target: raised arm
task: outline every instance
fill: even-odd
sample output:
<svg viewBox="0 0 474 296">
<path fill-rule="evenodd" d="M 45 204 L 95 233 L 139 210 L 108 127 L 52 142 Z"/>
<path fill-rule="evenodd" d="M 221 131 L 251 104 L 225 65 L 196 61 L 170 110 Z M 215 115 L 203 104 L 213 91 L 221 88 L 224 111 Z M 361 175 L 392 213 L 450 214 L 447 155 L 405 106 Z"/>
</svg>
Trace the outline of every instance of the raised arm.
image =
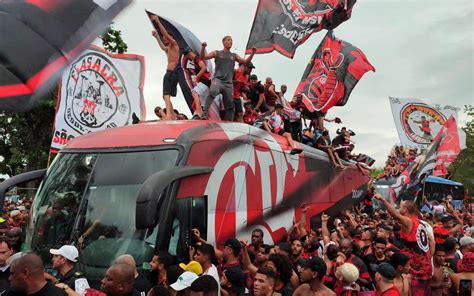
<svg viewBox="0 0 474 296">
<path fill-rule="evenodd" d="M 247 241 L 242 239 L 239 241 L 241 242 L 242 250 L 242 259 L 244 267 L 252 274 L 256 274 L 258 268 L 254 265 L 252 263 L 249 256 L 247 246 Z"/>
<path fill-rule="evenodd" d="M 240 64 L 247 64 L 251 62 L 255 54 L 256 50 L 256 49 L 254 46 L 252 49 L 252 53 L 245 59 L 241 57 L 237 54 L 236 55 L 236 61 Z"/>
<path fill-rule="evenodd" d="M 157 24 L 163 36 L 170 44 L 177 45 L 177 43 L 164 27 L 160 21 L 158 17 L 159 16 L 154 15 L 150 17 L 151 20 Z"/>
<path fill-rule="evenodd" d="M 450 203 L 447 203 L 447 210 L 455 219 L 458 223 L 456 226 L 452 227 L 449 231 L 450 234 L 454 234 L 461 230 L 463 227 L 463 222 L 457 214 L 453 207 Z"/>
<path fill-rule="evenodd" d="M 327 245 L 330 241 L 330 235 L 328 227 L 328 221 L 330 217 L 327 215 L 323 213 L 321 219 L 322 223 L 321 227 L 321 231 L 324 245 Z"/>
<path fill-rule="evenodd" d="M 216 57 L 216 51 L 213 51 L 207 54 L 205 52 L 205 48 L 207 47 L 207 43 L 205 41 L 203 44 L 202 42 L 200 56 L 201 60 L 207 60 L 212 59 Z"/>
<path fill-rule="evenodd" d="M 161 38 L 156 30 L 153 30 L 152 32 L 152 36 L 156 39 L 160 47 L 163 51 L 167 52 L 168 49 L 167 48 L 163 43 L 161 39 Z"/>
<path fill-rule="evenodd" d="M 200 68 L 200 70 L 197 74 L 196 76 L 196 80 L 199 81 L 203 75 L 204 75 L 207 70 L 207 67 L 205 63 L 201 60 L 199 60 L 198 64 Z"/>
<path fill-rule="evenodd" d="M 411 230 L 412 224 L 411 220 L 407 217 L 400 214 L 398 210 L 378 193 L 375 193 L 374 197 L 383 203 L 388 213 L 401 224 L 402 229 L 406 231 L 403 232 L 408 232 Z"/>
</svg>

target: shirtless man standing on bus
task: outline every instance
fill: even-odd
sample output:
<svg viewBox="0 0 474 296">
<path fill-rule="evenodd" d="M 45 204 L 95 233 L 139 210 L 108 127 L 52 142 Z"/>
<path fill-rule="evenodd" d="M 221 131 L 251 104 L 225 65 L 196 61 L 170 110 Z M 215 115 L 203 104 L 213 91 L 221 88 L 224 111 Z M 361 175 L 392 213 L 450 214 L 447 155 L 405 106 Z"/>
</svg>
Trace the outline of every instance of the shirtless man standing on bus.
<svg viewBox="0 0 474 296">
<path fill-rule="evenodd" d="M 161 49 L 166 53 L 168 62 L 167 66 L 167 70 L 163 80 L 163 98 L 165 102 L 166 108 L 166 114 L 163 118 L 163 120 L 170 120 L 174 119 L 173 111 L 173 107 L 171 101 L 171 97 L 175 97 L 177 93 L 177 87 L 179 80 L 179 71 L 181 67 L 179 59 L 179 48 L 178 44 L 171 34 L 167 32 L 167 31 L 161 23 L 158 16 L 152 15 L 150 18 L 152 22 L 158 25 L 160 31 L 164 39 L 162 40 L 157 31 L 152 31 L 152 35 L 156 38 L 159 44 Z"/>
</svg>

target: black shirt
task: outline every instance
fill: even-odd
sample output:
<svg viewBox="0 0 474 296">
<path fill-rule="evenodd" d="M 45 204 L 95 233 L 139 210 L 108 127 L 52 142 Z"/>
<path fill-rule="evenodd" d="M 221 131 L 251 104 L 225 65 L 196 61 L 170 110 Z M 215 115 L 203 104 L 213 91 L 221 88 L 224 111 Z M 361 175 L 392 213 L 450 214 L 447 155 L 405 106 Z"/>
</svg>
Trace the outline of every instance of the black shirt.
<svg viewBox="0 0 474 296">
<path fill-rule="evenodd" d="M 2 293 L 9 290 L 10 286 L 9 278 L 10 274 L 10 267 L 9 267 L 3 271 L 0 270 L 0 295 L 4 295 Z"/>
<path fill-rule="evenodd" d="M 63 290 L 54 286 L 51 282 L 47 282 L 45 286 L 42 289 L 35 293 L 30 295 L 31 296 L 67 296 L 68 294 Z M 23 296 L 27 294 L 20 292 L 19 292 L 10 291 L 7 295 L 8 296 Z"/>
<path fill-rule="evenodd" d="M 264 94 L 265 90 L 263 85 L 259 82 L 255 85 L 251 85 L 249 88 L 249 90 L 248 97 L 254 107 L 258 106 L 257 105 L 261 94 Z"/>
<path fill-rule="evenodd" d="M 72 269 L 63 276 L 61 276 L 58 272 L 58 279 L 59 283 L 63 283 L 67 285 L 72 289 L 75 290 L 75 281 L 80 278 L 84 278 L 84 274 L 83 273 L 78 271 L 78 270 L 75 265 Z"/>
<path fill-rule="evenodd" d="M 145 294 L 152 288 L 152 284 L 149 281 L 143 274 L 139 273 L 138 277 L 136 279 L 135 277 L 134 285 L 134 289 L 138 291 L 139 292 L 145 292 Z"/>
</svg>

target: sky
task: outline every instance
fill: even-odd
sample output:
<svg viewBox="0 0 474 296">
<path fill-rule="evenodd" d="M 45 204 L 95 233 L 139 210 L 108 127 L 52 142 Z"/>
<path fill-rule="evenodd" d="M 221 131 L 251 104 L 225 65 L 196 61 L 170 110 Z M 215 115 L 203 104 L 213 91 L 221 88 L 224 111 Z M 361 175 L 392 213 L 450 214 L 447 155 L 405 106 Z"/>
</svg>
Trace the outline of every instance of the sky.
<svg viewBox="0 0 474 296">
<path fill-rule="evenodd" d="M 376 159 L 375 167 L 382 167 L 391 148 L 399 142 L 389 103 L 388 96 L 423 99 L 428 104 L 452 105 L 462 109 L 465 104 L 474 104 L 474 0 L 358 0 L 353 9 L 352 17 L 334 30 L 335 36 L 360 48 L 375 67 L 377 72 L 368 72 L 354 89 L 347 104 L 343 107 L 333 107 L 326 117 L 341 117 L 343 125 L 330 124 L 326 125 L 333 137 L 338 127 L 346 126 L 355 131 L 356 153 L 364 153 Z M 232 50 L 243 57 L 258 1 L 254 0 L 210 0 L 206 1 L 188 0 L 136 0 L 114 21 L 114 28 L 122 31 L 123 37 L 129 48 L 128 52 L 145 56 L 146 76 L 144 93 L 146 102 L 148 119 L 155 119 L 153 112 L 154 106 L 165 106 L 162 97 L 162 81 L 166 66 L 166 57 L 151 35 L 152 26 L 145 14 L 145 9 L 180 23 L 196 34 L 199 39 L 208 43 L 208 50 L 222 49 L 222 36 L 232 35 L 234 43 Z M 294 59 L 287 58 L 275 52 L 255 56 L 253 62 L 256 67 L 253 73 L 258 75 L 261 80 L 270 75 L 278 88 L 282 83 L 288 86 L 287 98 L 291 97 L 310 58 L 327 31 L 322 31 L 312 35 L 296 52 Z M 174 106 L 183 113 L 190 114 L 182 97 L 179 93 L 173 101 Z M 469 119 L 460 111 L 458 125 L 463 126 Z"/>
</svg>

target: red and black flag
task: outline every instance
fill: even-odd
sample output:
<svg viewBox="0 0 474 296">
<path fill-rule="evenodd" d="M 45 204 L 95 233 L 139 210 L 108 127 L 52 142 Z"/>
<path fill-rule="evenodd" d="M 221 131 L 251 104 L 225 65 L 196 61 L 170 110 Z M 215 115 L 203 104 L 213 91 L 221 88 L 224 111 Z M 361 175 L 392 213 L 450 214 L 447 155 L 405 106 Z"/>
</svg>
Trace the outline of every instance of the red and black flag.
<svg viewBox="0 0 474 296">
<path fill-rule="evenodd" d="M 19 111 L 25 111 L 33 107 L 57 80 L 66 66 L 90 45 L 97 36 L 102 33 L 111 22 L 132 0 L 7 0 L 0 3 L 0 25 L 1 31 L 0 54 L 0 110 Z"/>
<path fill-rule="evenodd" d="M 319 111 L 324 113 L 333 106 L 342 106 L 346 104 L 352 90 L 366 72 L 375 70 L 361 50 L 347 42 L 337 39 L 334 35 L 332 31 L 329 31 L 313 55 L 309 64 L 306 69 L 296 90 L 295 95 L 301 94 L 307 102 L 311 101 L 315 111 Z"/>
<path fill-rule="evenodd" d="M 446 156 L 447 150 L 445 149 L 457 149 L 452 146 L 460 146 L 455 142 L 459 143 L 458 138 L 456 141 L 457 134 L 456 121 L 452 115 L 440 131 L 438 133 L 425 153 L 417 163 L 412 163 L 398 178 L 395 184 L 391 186 L 391 191 L 395 200 L 415 199 L 422 186 L 428 176 L 432 175 L 440 163 L 440 158 Z M 456 156 L 452 156 L 455 157 L 450 159 L 454 160 Z"/>
<path fill-rule="evenodd" d="M 275 50 L 289 58 L 293 58 L 296 48 L 303 43 L 310 37 L 312 33 L 320 31 L 323 29 L 331 30 L 350 18 L 352 10 L 356 0 L 259 0 L 252 28 L 250 34 L 246 49 L 246 53 L 250 55 L 252 47 L 258 48 L 256 53 L 268 53 Z"/>
</svg>

